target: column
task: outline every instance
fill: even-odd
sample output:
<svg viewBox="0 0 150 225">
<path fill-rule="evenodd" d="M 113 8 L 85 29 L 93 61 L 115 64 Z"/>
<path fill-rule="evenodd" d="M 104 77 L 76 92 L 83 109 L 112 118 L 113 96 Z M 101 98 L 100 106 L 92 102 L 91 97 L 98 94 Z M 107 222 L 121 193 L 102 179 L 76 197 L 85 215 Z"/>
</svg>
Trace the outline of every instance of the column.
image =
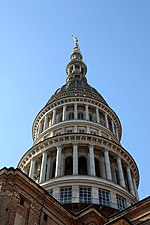
<svg viewBox="0 0 150 225">
<path fill-rule="evenodd" d="M 74 125 L 74 133 L 77 133 L 77 125 Z"/>
<path fill-rule="evenodd" d="M 60 201 L 60 188 L 59 187 L 55 187 L 53 190 L 53 197 L 58 201 Z"/>
<path fill-rule="evenodd" d="M 44 125 L 44 129 L 45 131 L 48 127 L 48 115 L 45 116 Z"/>
<path fill-rule="evenodd" d="M 39 182 L 41 183 L 41 182 L 45 181 L 46 169 L 47 157 L 47 153 L 45 150 L 42 154 L 42 161 L 40 174 L 40 178 Z"/>
<path fill-rule="evenodd" d="M 116 129 L 116 135 L 118 140 L 119 140 L 119 136 L 118 129 Z"/>
<path fill-rule="evenodd" d="M 133 176 L 133 184 L 136 198 L 137 198 L 138 201 L 139 199 L 139 197 L 137 187 L 135 178 Z"/>
<path fill-rule="evenodd" d="M 123 171 L 121 159 L 120 157 L 117 157 L 117 161 L 119 176 L 119 182 L 121 186 L 125 188 L 125 183 Z"/>
<path fill-rule="evenodd" d="M 65 106 L 64 104 L 63 109 L 62 121 L 65 121 L 66 119 L 66 104 Z"/>
<path fill-rule="evenodd" d="M 51 156 L 50 156 L 47 161 L 47 167 L 46 176 L 46 180 L 49 180 L 50 179 L 50 175 L 51 163 Z"/>
<path fill-rule="evenodd" d="M 95 167 L 94 154 L 94 149 L 93 145 L 90 145 L 89 148 L 89 156 L 90 170 L 90 174 L 91 176 L 95 176 Z"/>
<path fill-rule="evenodd" d="M 32 158 L 31 160 L 29 173 L 29 177 L 33 179 L 34 175 L 35 167 L 35 159 Z"/>
<path fill-rule="evenodd" d="M 102 136 L 102 133 L 100 129 L 98 129 L 98 135 L 101 136 Z"/>
<path fill-rule="evenodd" d="M 86 128 L 87 133 L 90 133 L 90 127 L 88 125 Z"/>
<path fill-rule="evenodd" d="M 130 192 L 134 195 L 135 195 L 134 190 L 132 178 L 131 173 L 129 166 L 127 166 L 127 175 L 129 186 Z"/>
<path fill-rule="evenodd" d="M 73 185 L 72 188 L 72 203 L 79 203 L 79 185 Z"/>
<path fill-rule="evenodd" d="M 86 120 L 89 120 L 89 114 L 88 105 L 86 103 L 85 108 L 85 114 Z"/>
<path fill-rule="evenodd" d="M 105 118 L 106 128 L 108 128 L 109 130 L 108 117 L 106 111 L 105 114 Z"/>
<path fill-rule="evenodd" d="M 97 123 L 100 123 L 99 113 L 99 109 L 97 107 L 96 110 L 96 119 Z"/>
<path fill-rule="evenodd" d="M 77 175 L 78 173 L 78 148 L 77 144 L 73 144 L 73 175 Z"/>
<path fill-rule="evenodd" d="M 28 169 L 24 167 L 23 170 L 23 171 L 27 176 L 28 174 Z"/>
<path fill-rule="evenodd" d="M 105 149 L 104 152 L 105 163 L 106 173 L 106 177 L 108 180 L 112 180 L 112 177 L 110 163 L 109 154 L 108 150 Z"/>
<path fill-rule="evenodd" d="M 74 103 L 74 119 L 77 119 L 77 103 Z"/>
<path fill-rule="evenodd" d="M 99 192 L 97 187 L 92 187 L 92 203 L 95 204 L 99 204 Z"/>
<path fill-rule="evenodd" d="M 52 121 L 52 125 L 56 124 L 55 123 L 56 113 L 56 109 L 53 109 Z"/>
<path fill-rule="evenodd" d="M 111 120 L 112 128 L 113 133 L 115 136 L 115 129 L 113 120 Z"/>
<path fill-rule="evenodd" d="M 56 162 L 56 168 L 55 173 L 55 177 L 60 176 L 61 172 L 61 159 L 62 151 L 61 146 L 58 146 L 57 149 Z"/>
<path fill-rule="evenodd" d="M 37 134 L 37 136 L 38 138 L 41 133 L 42 129 L 42 124 L 43 123 L 39 122 Z"/>
</svg>

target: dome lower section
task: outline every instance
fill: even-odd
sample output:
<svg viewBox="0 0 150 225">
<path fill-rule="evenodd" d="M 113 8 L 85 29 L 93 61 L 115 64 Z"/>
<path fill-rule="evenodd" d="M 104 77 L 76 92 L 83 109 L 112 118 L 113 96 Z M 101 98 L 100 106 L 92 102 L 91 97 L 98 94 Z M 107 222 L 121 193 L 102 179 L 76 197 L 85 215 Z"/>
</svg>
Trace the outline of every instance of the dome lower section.
<svg viewBox="0 0 150 225">
<path fill-rule="evenodd" d="M 70 175 L 72 176 L 66 176 L 54 178 L 49 181 L 46 181 L 42 183 L 41 184 L 42 187 L 49 192 L 50 196 L 51 195 L 61 203 L 64 205 L 75 204 L 81 203 L 84 207 L 91 204 L 102 206 L 105 208 L 111 208 L 118 211 L 122 210 L 134 203 L 138 202 L 137 201 L 136 197 L 131 194 L 124 188 L 108 180 L 96 177 L 86 176 L 76 176 Z"/>
<path fill-rule="evenodd" d="M 51 195 L 63 204 L 71 204 L 75 203 L 92 204 L 103 205 L 117 210 L 121 210 L 136 202 L 138 199 L 138 194 L 137 189 L 139 178 L 137 167 L 133 159 L 126 150 L 116 143 L 111 140 L 101 137 L 93 135 L 71 133 L 69 134 L 59 135 L 45 140 L 32 147 L 23 157 L 19 163 L 18 167 L 30 177 L 48 191 L 50 195 Z"/>
</svg>

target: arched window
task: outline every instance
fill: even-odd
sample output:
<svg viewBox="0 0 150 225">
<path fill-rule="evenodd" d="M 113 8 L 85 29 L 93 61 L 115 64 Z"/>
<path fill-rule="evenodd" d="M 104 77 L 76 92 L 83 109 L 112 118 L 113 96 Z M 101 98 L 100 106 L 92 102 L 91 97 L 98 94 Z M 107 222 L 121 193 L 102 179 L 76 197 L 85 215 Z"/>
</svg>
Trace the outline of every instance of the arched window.
<svg viewBox="0 0 150 225">
<path fill-rule="evenodd" d="M 62 122 L 62 113 L 59 117 L 59 122 Z"/>
<path fill-rule="evenodd" d="M 83 113 L 79 112 L 81 113 L 78 113 L 78 119 L 84 120 L 83 119 Z"/>
<path fill-rule="evenodd" d="M 87 175 L 87 159 L 84 157 L 79 157 L 78 162 L 78 171 L 79 175 Z"/>
<path fill-rule="evenodd" d="M 55 173 L 56 165 L 56 161 L 54 161 L 52 165 L 52 178 L 55 177 Z"/>
<path fill-rule="evenodd" d="M 67 157 L 65 160 L 65 175 L 72 175 L 73 173 L 73 157 Z"/>
<path fill-rule="evenodd" d="M 73 66 L 70 66 L 69 70 L 70 68 L 70 75 L 73 71 Z"/>
<path fill-rule="evenodd" d="M 119 184 L 119 174 L 118 169 L 115 168 L 116 179 L 116 183 Z"/>
<path fill-rule="evenodd" d="M 106 127 L 106 125 L 105 116 L 103 112 L 99 112 L 100 116 L 100 124 L 105 127 Z"/>
<path fill-rule="evenodd" d="M 108 119 L 109 129 L 113 132 L 111 119 L 108 117 Z"/>
<path fill-rule="evenodd" d="M 93 118 L 91 114 L 89 114 L 89 121 L 93 121 Z"/>
<path fill-rule="evenodd" d="M 72 112 L 70 113 L 69 114 L 69 120 L 75 119 L 74 118 L 74 113 Z"/>
<path fill-rule="evenodd" d="M 95 158 L 95 172 L 97 177 L 100 177 L 100 164 L 99 160 Z"/>
</svg>

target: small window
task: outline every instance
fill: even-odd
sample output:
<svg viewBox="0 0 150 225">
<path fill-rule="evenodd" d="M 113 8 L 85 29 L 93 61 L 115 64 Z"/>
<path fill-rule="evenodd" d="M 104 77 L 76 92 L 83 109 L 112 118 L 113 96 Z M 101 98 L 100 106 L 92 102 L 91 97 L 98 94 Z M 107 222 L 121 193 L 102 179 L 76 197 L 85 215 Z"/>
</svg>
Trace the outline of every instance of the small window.
<svg viewBox="0 0 150 225">
<path fill-rule="evenodd" d="M 63 203 L 71 203 L 72 199 L 72 188 L 71 187 L 67 187 L 65 188 L 61 188 L 60 191 L 60 202 Z"/>
<path fill-rule="evenodd" d="M 61 132 L 56 132 L 56 136 L 59 135 L 61 135 Z"/>
<path fill-rule="evenodd" d="M 95 160 L 95 172 L 97 177 L 101 177 L 100 174 L 100 163 L 98 159 L 97 158 L 93 159 Z"/>
<path fill-rule="evenodd" d="M 117 203 L 118 210 L 120 211 L 126 208 L 126 200 L 122 197 L 118 195 L 116 195 Z"/>
<path fill-rule="evenodd" d="M 56 165 L 56 161 L 54 161 L 52 165 L 52 178 L 55 177 L 55 173 Z"/>
<path fill-rule="evenodd" d="M 69 120 L 75 119 L 74 118 L 74 113 L 72 111 L 69 115 Z"/>
<path fill-rule="evenodd" d="M 79 175 L 87 175 L 87 160 L 84 156 L 80 156 L 82 157 L 79 157 L 78 162 L 78 171 Z"/>
<path fill-rule="evenodd" d="M 73 71 L 73 66 L 71 66 L 70 69 L 70 73 L 74 72 Z"/>
<path fill-rule="evenodd" d="M 44 213 L 44 221 L 48 222 L 47 221 L 47 215 L 48 214 Z"/>
<path fill-rule="evenodd" d="M 73 133 L 73 131 L 74 130 L 71 129 L 67 130 L 67 133 Z"/>
<path fill-rule="evenodd" d="M 79 112 L 81 113 L 78 113 L 78 119 L 84 120 L 83 119 L 83 113 Z"/>
<path fill-rule="evenodd" d="M 79 133 L 85 133 L 85 130 L 83 129 L 79 129 Z"/>
<path fill-rule="evenodd" d="M 91 188 L 87 187 L 80 187 L 80 191 L 79 196 L 80 203 L 91 203 Z"/>
<path fill-rule="evenodd" d="M 113 132 L 111 119 L 108 117 L 108 119 L 109 129 Z"/>
<path fill-rule="evenodd" d="M 62 115 L 60 115 L 59 120 L 58 122 L 62 122 Z"/>
<path fill-rule="evenodd" d="M 100 190 L 99 188 L 99 204 L 101 205 L 110 206 L 110 199 L 109 192 L 104 190 Z"/>
<path fill-rule="evenodd" d="M 53 194 L 53 190 L 50 190 L 49 193 L 50 196 L 54 195 Z"/>
<path fill-rule="evenodd" d="M 65 160 L 65 175 L 72 175 L 73 173 L 73 157 L 67 157 Z"/>
<path fill-rule="evenodd" d="M 22 205 L 23 207 L 24 203 L 24 200 L 21 196 L 20 201 L 20 205 Z"/>
<path fill-rule="evenodd" d="M 89 114 L 89 121 L 93 121 L 93 118 L 91 114 Z"/>
<path fill-rule="evenodd" d="M 100 124 L 105 127 L 106 127 L 106 125 L 105 116 L 103 112 L 101 112 L 99 113 L 100 117 Z"/>
</svg>

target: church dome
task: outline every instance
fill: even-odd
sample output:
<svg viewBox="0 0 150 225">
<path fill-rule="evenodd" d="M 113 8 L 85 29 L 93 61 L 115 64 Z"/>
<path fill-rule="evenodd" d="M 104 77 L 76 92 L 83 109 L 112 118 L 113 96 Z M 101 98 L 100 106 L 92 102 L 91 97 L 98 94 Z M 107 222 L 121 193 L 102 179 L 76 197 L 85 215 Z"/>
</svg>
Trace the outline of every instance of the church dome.
<svg viewBox="0 0 150 225">
<path fill-rule="evenodd" d="M 84 82 L 81 80 L 75 81 L 77 80 L 72 80 L 56 90 L 55 92 L 48 101 L 46 105 L 50 104 L 51 102 L 56 101 L 54 100 L 62 97 L 65 92 L 69 98 L 70 95 L 71 96 L 84 96 L 82 97 L 88 96 L 94 99 L 96 99 L 96 98 L 103 103 L 107 105 L 108 105 L 104 98 L 101 95 L 95 88 L 91 86 L 86 82 Z"/>
<path fill-rule="evenodd" d="M 77 38 L 74 38 L 75 44 L 74 48 L 70 57 L 70 61 L 66 67 L 67 78 L 65 84 L 55 92 L 43 108 L 37 115 L 32 126 L 33 146 L 24 154 L 17 166 L 32 179 L 49 192 L 57 200 L 68 207 L 84 207 L 84 205 L 94 204 L 102 207 L 102 212 L 105 208 L 107 212 L 121 210 L 129 206 L 138 201 L 138 194 L 137 189 L 139 182 L 139 174 L 137 166 L 131 155 L 122 146 L 120 142 L 122 133 L 121 123 L 116 113 L 112 110 L 104 99 L 97 90 L 89 85 L 86 78 L 87 68 L 82 59 L 83 58 L 79 48 Z"/>
</svg>

